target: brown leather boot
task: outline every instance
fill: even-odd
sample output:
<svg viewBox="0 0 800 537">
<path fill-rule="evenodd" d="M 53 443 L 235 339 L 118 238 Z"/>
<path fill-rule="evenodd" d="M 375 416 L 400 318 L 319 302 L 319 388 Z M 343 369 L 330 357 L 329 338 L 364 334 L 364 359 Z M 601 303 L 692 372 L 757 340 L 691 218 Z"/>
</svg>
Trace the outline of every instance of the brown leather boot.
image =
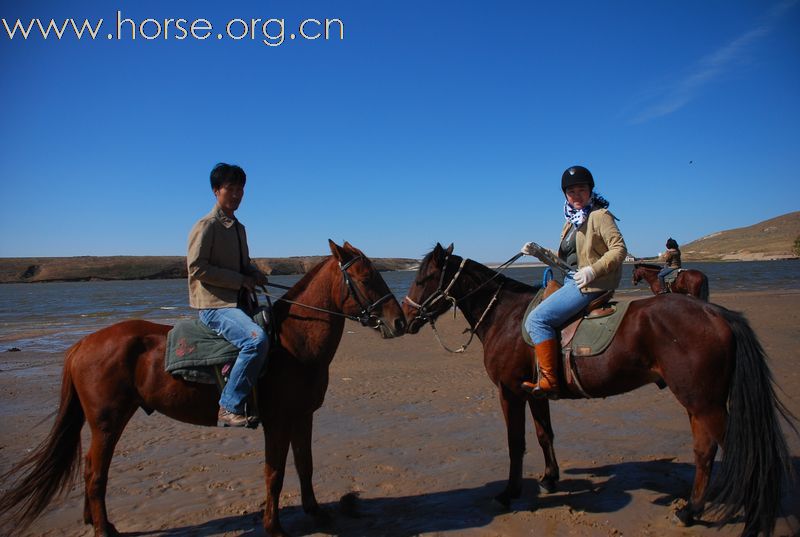
<svg viewBox="0 0 800 537">
<path fill-rule="evenodd" d="M 218 421 L 217 425 L 223 427 L 248 427 L 248 419 L 246 416 L 237 414 L 229 411 L 222 407 L 220 407 L 218 414 Z"/>
<path fill-rule="evenodd" d="M 538 385 L 527 381 L 522 383 L 522 389 L 538 398 L 545 397 L 557 397 L 559 392 L 558 380 L 557 375 L 559 359 L 559 346 L 556 339 L 550 339 L 535 345 L 535 358 L 539 364 L 539 373 Z"/>
</svg>

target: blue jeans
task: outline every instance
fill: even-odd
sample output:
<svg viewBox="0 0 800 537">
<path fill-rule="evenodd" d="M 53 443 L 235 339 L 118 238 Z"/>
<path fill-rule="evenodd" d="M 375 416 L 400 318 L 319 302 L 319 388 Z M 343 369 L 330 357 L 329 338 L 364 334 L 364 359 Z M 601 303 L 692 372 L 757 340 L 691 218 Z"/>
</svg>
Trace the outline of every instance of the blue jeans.
<svg viewBox="0 0 800 537">
<path fill-rule="evenodd" d="M 677 269 L 668 267 L 663 267 L 658 274 L 658 278 L 662 288 L 665 288 L 665 277 L 672 273 L 672 272 Z"/>
<path fill-rule="evenodd" d="M 587 306 L 594 299 L 601 295 L 603 291 L 588 293 L 584 293 L 580 291 L 574 281 L 571 273 L 565 277 L 563 287 L 545 299 L 530 313 L 525 321 L 525 328 L 534 343 L 538 344 L 548 340 L 556 338 L 557 330 L 569 319 Z"/>
<path fill-rule="evenodd" d="M 260 372 L 266 360 L 269 340 L 262 328 L 258 325 L 241 310 L 237 308 L 222 308 L 218 309 L 204 309 L 199 312 L 200 321 L 213 331 L 241 350 L 229 374 L 229 379 L 222 392 L 219 402 L 220 407 L 236 414 L 244 414 L 245 401 L 252 387 L 257 381 Z"/>
</svg>

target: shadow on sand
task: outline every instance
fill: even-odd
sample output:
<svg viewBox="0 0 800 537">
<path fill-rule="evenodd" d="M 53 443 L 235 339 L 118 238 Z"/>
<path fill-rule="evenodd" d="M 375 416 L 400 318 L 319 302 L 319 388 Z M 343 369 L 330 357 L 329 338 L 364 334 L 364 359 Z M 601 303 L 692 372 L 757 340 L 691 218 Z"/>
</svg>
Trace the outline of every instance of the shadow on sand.
<svg viewBox="0 0 800 537">
<path fill-rule="evenodd" d="M 368 498 L 347 494 L 339 501 L 322 505 L 332 519 L 326 526 L 320 527 L 296 505 L 280 509 L 283 528 L 292 535 L 305 536 L 316 533 L 346 537 L 378 536 L 387 537 L 411 537 L 422 533 L 454 531 L 485 527 L 497 517 L 510 511 L 493 501 L 493 496 L 502 491 L 505 481 L 495 481 L 479 487 L 426 493 L 411 496 Z M 549 494 L 540 489 L 535 479 L 525 479 L 522 497 L 512 502 L 511 511 L 540 510 L 563 506 L 589 513 L 611 513 L 621 510 L 632 502 L 632 492 L 643 490 L 660 494 L 652 503 L 668 507 L 675 499 L 687 497 L 693 478 L 695 466 L 667 458 L 651 461 L 625 462 L 590 468 L 568 468 L 555 493 Z M 126 533 L 127 536 L 181 537 L 218 535 L 231 532 L 254 537 L 265 535 L 261 522 L 262 512 L 253 512 L 242 515 L 220 518 L 200 524 L 163 530 Z M 800 457 L 792 459 L 796 470 L 800 470 Z"/>
</svg>

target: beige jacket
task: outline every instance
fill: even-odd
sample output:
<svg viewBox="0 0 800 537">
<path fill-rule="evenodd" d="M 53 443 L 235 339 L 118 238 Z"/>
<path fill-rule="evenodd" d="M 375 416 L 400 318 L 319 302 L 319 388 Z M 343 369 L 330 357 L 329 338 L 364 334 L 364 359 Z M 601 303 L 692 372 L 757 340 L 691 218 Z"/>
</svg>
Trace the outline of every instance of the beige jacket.
<svg viewBox="0 0 800 537">
<path fill-rule="evenodd" d="M 595 273 L 596 277 L 588 286 L 582 289 L 583 293 L 613 290 L 617 288 L 621 280 L 623 262 L 627 255 L 627 248 L 613 216 L 607 209 L 596 209 L 590 213 L 586 221 L 576 232 L 576 245 L 579 269 L 590 265 Z M 572 224 L 568 220 L 563 227 L 560 240 L 563 241 Z"/>
<path fill-rule="evenodd" d="M 190 306 L 196 309 L 211 309 L 237 306 L 238 291 L 242 286 L 245 276 L 258 270 L 251 263 L 244 226 L 235 219 L 227 217 L 219 207 L 215 206 L 213 210 L 195 224 L 189 235 L 187 259 Z"/>
</svg>

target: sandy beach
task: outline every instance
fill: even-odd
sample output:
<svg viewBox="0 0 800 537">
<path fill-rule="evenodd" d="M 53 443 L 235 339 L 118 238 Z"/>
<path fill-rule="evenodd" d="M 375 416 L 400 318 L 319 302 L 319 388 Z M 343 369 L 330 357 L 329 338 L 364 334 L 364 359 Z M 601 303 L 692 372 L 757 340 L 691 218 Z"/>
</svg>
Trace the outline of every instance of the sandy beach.
<svg viewBox="0 0 800 537">
<path fill-rule="evenodd" d="M 544 468 L 543 458 L 528 418 L 525 490 L 507 511 L 491 500 L 504 486 L 508 468 L 504 425 L 495 389 L 484 372 L 480 343 L 476 340 L 465 355 L 451 355 L 440 348 L 427 326 L 417 335 L 384 341 L 368 329 L 349 323 L 331 370 L 331 381 L 325 404 L 316 414 L 314 431 L 315 487 L 317 498 L 332 515 L 331 526 L 318 529 L 300 508 L 299 484 L 290 459 L 281 502 L 282 524 L 293 535 L 393 536 L 434 535 L 497 536 L 627 535 L 684 536 L 738 535 L 742 524 L 728 525 L 720 531 L 704 523 L 686 529 L 673 523 L 672 509 L 687 496 L 694 472 L 689 423 L 684 411 L 669 391 L 651 385 L 611 399 L 554 402 L 551 406 L 561 478 L 558 491 L 550 495 L 537 487 L 537 478 Z M 112 463 L 107 497 L 111 521 L 126 535 L 171 536 L 205 536 L 264 535 L 260 520 L 264 499 L 262 431 L 196 427 L 139 411 L 125 430 Z M 5 471 L 46 437 L 58 402 L 62 354 L 24 352 L 0 353 L 0 473 Z M 746 314 L 766 350 L 784 402 L 795 415 L 800 416 L 800 375 L 797 350 L 800 343 L 800 293 L 793 291 L 712 294 L 712 301 Z M 91 528 L 82 523 L 83 484 L 81 479 L 68 495 L 53 503 L 23 536 L 92 536 Z M 796 482 L 782 500 L 786 516 L 779 521 L 777 536 L 800 535 L 800 490 Z M 438 325 L 450 343 L 462 342 L 465 322 L 443 317 Z M 786 430 L 795 468 L 800 469 L 800 438 Z M 354 502 L 339 503 L 346 494 Z"/>
</svg>

